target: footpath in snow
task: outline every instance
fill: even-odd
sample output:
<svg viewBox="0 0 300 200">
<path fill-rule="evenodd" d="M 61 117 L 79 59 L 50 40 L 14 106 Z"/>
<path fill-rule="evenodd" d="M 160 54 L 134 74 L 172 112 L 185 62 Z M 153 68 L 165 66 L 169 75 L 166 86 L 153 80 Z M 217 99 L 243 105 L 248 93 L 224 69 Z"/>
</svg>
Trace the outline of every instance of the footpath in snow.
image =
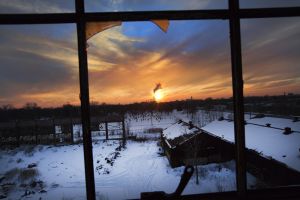
<svg viewBox="0 0 300 200">
<path fill-rule="evenodd" d="M 18 199 L 22 196 L 31 199 L 60 199 L 85 199 L 85 183 L 83 153 L 82 145 L 69 145 L 60 147 L 48 146 L 37 146 L 30 149 L 24 146 L 14 150 L 4 150 L 0 151 L 0 176 L 1 180 L 0 185 L 4 185 L 9 191 L 5 191 L 3 186 L 0 190 L 0 195 L 7 194 L 10 199 Z M 93 145 L 96 190 L 98 199 L 122 199 L 139 198 L 141 192 L 162 190 L 168 193 L 174 192 L 179 182 L 184 169 L 183 167 L 173 169 L 169 166 L 167 158 L 159 154 L 160 151 L 156 141 L 138 142 L 132 141 L 128 141 L 125 149 L 119 147 L 119 143 L 115 141 L 99 142 Z M 235 190 L 235 165 L 233 161 L 221 164 L 212 164 L 198 167 L 199 175 L 199 184 L 196 184 L 196 178 L 195 173 L 184 191 L 184 194 L 202 193 Z M 28 165 L 34 163 L 37 165 L 31 169 L 37 172 L 28 177 L 24 177 L 24 171 L 28 171 Z M 252 184 L 255 185 L 255 179 L 252 178 Z M 38 185 L 32 183 L 34 182 L 38 183 Z"/>
</svg>

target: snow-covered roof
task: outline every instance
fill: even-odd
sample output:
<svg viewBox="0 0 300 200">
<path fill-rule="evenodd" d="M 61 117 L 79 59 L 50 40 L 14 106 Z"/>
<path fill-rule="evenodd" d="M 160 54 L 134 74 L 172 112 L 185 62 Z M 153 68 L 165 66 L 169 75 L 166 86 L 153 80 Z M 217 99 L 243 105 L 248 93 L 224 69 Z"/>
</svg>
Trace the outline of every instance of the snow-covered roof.
<svg viewBox="0 0 300 200">
<path fill-rule="evenodd" d="M 201 130 L 193 125 L 185 122 L 181 120 L 178 121 L 170 126 L 164 130 L 163 131 L 163 137 L 164 137 L 167 144 L 170 148 L 175 148 L 175 147 L 184 143 L 189 140 L 196 135 L 196 134 L 201 132 Z"/>
<path fill-rule="evenodd" d="M 163 135 L 166 139 L 171 140 L 172 140 L 178 137 L 185 135 L 193 134 L 199 131 L 199 129 L 193 126 L 190 126 L 190 124 L 180 120 L 178 121 L 164 130 L 163 131 Z"/>
<path fill-rule="evenodd" d="M 263 156 L 270 157 L 277 160 L 298 171 L 300 171 L 300 132 L 294 132 L 288 135 L 283 134 L 283 130 L 254 125 L 252 124 L 245 125 L 245 130 L 246 146 L 248 149 L 252 149 L 262 154 Z M 230 122 L 224 120 L 220 122 L 216 120 L 201 128 L 204 130 L 221 137 L 229 141 L 234 142 L 234 125 L 232 121 Z M 250 119 L 246 117 L 246 122 L 262 125 L 269 123 L 273 127 L 284 129 L 286 127 L 290 127 L 294 131 L 300 131 L 300 122 L 293 122 L 289 119 L 276 118 L 268 117 L 262 118 Z"/>
<path fill-rule="evenodd" d="M 294 121 L 291 119 L 282 118 L 272 117 L 257 118 L 249 119 L 249 115 L 246 115 L 245 118 L 247 122 L 253 123 L 261 125 L 266 125 L 268 122 L 273 127 L 284 129 L 285 127 L 289 127 L 294 131 L 299 131 L 300 133 L 300 121 L 296 122 L 292 122 Z"/>
</svg>

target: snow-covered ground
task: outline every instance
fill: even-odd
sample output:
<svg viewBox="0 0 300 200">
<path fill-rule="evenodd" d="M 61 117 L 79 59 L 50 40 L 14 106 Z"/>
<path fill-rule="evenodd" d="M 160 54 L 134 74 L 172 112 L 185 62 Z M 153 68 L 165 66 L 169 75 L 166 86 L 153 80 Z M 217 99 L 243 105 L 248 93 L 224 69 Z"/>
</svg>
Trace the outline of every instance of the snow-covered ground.
<svg viewBox="0 0 300 200">
<path fill-rule="evenodd" d="M 8 183 L 12 184 L 8 193 L 8 199 L 18 199 L 27 192 L 26 198 L 37 199 L 41 197 L 44 199 L 85 199 L 85 183 L 82 145 L 50 146 L 43 146 L 39 145 L 34 147 L 25 146 L 12 150 L 1 150 L 0 155 L 1 164 L 0 167 L 0 177 L 2 178 L 0 185 L 4 185 Z M 97 142 L 93 144 L 94 161 L 96 190 L 98 199 L 119 199 L 138 198 L 141 192 L 162 190 L 169 193 L 174 192 L 180 180 L 181 175 L 183 172 L 183 167 L 173 169 L 169 167 L 167 158 L 159 154 L 160 150 L 156 141 L 139 142 L 133 141 L 128 141 L 125 149 L 121 148 L 118 141 L 110 141 L 106 142 Z M 235 166 L 234 161 L 221 164 L 212 164 L 198 167 L 199 175 L 199 184 L 196 184 L 196 175 L 194 175 L 184 191 L 184 194 L 213 192 L 222 191 L 235 190 Z M 36 173 L 29 177 L 22 178 L 23 171 L 34 169 Z M 38 166 L 31 168 L 27 167 L 34 162 Z M 256 184 L 254 178 L 250 176 L 253 185 Z M 4 194 L 3 186 L 0 190 L 0 195 Z M 33 182 L 39 183 L 33 187 Z"/>
<path fill-rule="evenodd" d="M 40 145 L 31 147 L 27 146 L 11 149 L 0 150 L 0 197 L 7 194 L 9 199 L 21 199 L 25 198 L 36 199 L 78 199 L 86 199 L 83 151 L 82 143 L 74 145 L 54 146 Z M 172 169 L 166 157 L 162 155 L 156 139 L 143 142 L 128 140 L 125 149 L 120 146 L 119 141 L 93 141 L 93 148 L 96 190 L 98 199 L 122 199 L 139 198 L 141 192 L 150 191 L 164 191 L 168 193 L 172 192 L 176 189 L 183 171 L 183 167 Z M 183 112 L 175 111 L 169 113 L 146 113 L 138 115 L 126 115 L 126 129 L 134 135 L 141 136 L 152 135 L 148 130 L 152 128 L 159 128 L 166 129 L 181 119 L 186 122 L 191 121 L 198 123 L 204 129 L 229 141 L 234 141 L 233 122 L 214 120 L 227 113 L 199 111 L 192 118 Z M 246 143 L 247 147 L 262 153 L 262 155 L 271 157 L 287 164 L 294 169 L 300 170 L 300 133 L 294 132 L 289 135 L 284 135 L 281 130 L 246 124 Z M 235 190 L 235 164 L 233 160 L 222 164 L 213 164 L 198 166 L 199 176 L 199 184 L 196 184 L 196 176 L 195 172 L 183 194 L 202 193 Z M 269 122 L 273 127 L 281 128 L 290 127 L 296 131 L 300 130 L 300 122 L 293 122 L 287 119 L 272 118 L 268 117 L 256 119 L 250 119 L 246 117 L 247 122 L 264 125 Z M 257 187 L 256 179 L 248 173 L 248 187 Z M 168 134 L 182 132 L 184 133 L 188 130 L 174 130 Z"/>
<path fill-rule="evenodd" d="M 286 127 L 291 127 L 291 129 L 299 132 L 294 132 L 288 135 L 283 134 L 284 131 L 272 128 L 259 126 L 251 124 L 245 125 L 245 133 L 246 147 L 257 151 L 263 156 L 272 157 L 272 158 L 284 163 L 290 167 L 296 170 L 300 171 L 300 122 L 294 122 L 290 119 L 277 118 L 269 117 L 250 119 L 248 115 L 246 115 L 245 118 L 248 123 L 252 123 L 262 125 L 266 125 L 268 122 L 273 127 L 284 129 Z M 201 128 L 204 130 L 221 137 L 229 141 L 234 142 L 234 126 L 233 121 L 229 122 L 225 120 L 221 121 L 216 120 Z"/>
</svg>

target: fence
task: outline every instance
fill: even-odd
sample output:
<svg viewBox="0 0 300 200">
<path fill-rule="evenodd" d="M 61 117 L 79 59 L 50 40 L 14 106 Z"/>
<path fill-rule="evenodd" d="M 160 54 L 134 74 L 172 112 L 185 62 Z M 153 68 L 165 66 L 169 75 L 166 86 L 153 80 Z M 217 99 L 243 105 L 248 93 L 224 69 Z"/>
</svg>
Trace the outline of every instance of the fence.
<svg viewBox="0 0 300 200">
<path fill-rule="evenodd" d="M 54 119 L 32 120 L 23 121 L 5 122 L 0 122 L 0 134 L 1 144 L 12 144 L 16 145 L 25 144 L 39 144 L 62 143 L 72 143 L 75 141 L 80 141 L 82 138 L 82 134 L 81 119 L 77 118 L 75 119 L 69 118 L 71 119 Z M 103 139 L 126 139 L 125 122 L 123 117 L 104 118 L 102 117 L 91 117 L 91 130 L 94 136 L 97 135 L 99 136 L 104 135 Z"/>
</svg>

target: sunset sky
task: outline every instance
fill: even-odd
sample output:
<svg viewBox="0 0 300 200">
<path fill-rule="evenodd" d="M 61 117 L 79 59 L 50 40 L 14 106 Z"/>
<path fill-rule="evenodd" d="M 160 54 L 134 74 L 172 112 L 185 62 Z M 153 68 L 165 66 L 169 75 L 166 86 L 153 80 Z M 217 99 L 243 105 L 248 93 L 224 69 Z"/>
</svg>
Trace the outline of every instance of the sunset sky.
<svg viewBox="0 0 300 200">
<path fill-rule="evenodd" d="M 229 27 L 229 22 L 225 20 L 195 20 L 191 21 L 172 21 L 166 34 L 151 22 L 125 22 L 121 25 L 102 32 L 91 38 L 88 42 L 88 55 L 90 94 L 90 100 L 95 102 L 118 103 L 127 103 L 153 100 L 152 92 L 157 83 L 161 83 L 164 97 L 161 101 L 188 99 L 186 98 L 228 97 L 232 96 L 231 81 Z M 59 106 L 66 103 L 79 104 L 79 87 L 76 24 L 62 24 L 58 25 L 0 25 L 0 105 L 11 104 L 17 107 L 21 107 L 27 102 L 36 102 L 41 106 Z M 254 19 L 241 21 L 245 95 L 265 95 L 282 94 L 286 92 L 300 93 L 300 18 L 277 18 L 275 19 Z M 226 0 L 191 0 L 187 1 L 173 0 L 152 0 L 151 5 L 147 5 L 146 0 L 116 0 L 112 1 L 96 0 L 87 0 L 86 11 L 109 11 L 201 9 L 227 8 Z M 18 0 L 0 0 L 0 13 L 31 13 L 54 12 L 74 12 L 73 1 L 49 0 L 22 1 Z M 257 7 L 300 6 L 300 0 L 264 1 L 241 1 L 241 7 Z"/>
</svg>

